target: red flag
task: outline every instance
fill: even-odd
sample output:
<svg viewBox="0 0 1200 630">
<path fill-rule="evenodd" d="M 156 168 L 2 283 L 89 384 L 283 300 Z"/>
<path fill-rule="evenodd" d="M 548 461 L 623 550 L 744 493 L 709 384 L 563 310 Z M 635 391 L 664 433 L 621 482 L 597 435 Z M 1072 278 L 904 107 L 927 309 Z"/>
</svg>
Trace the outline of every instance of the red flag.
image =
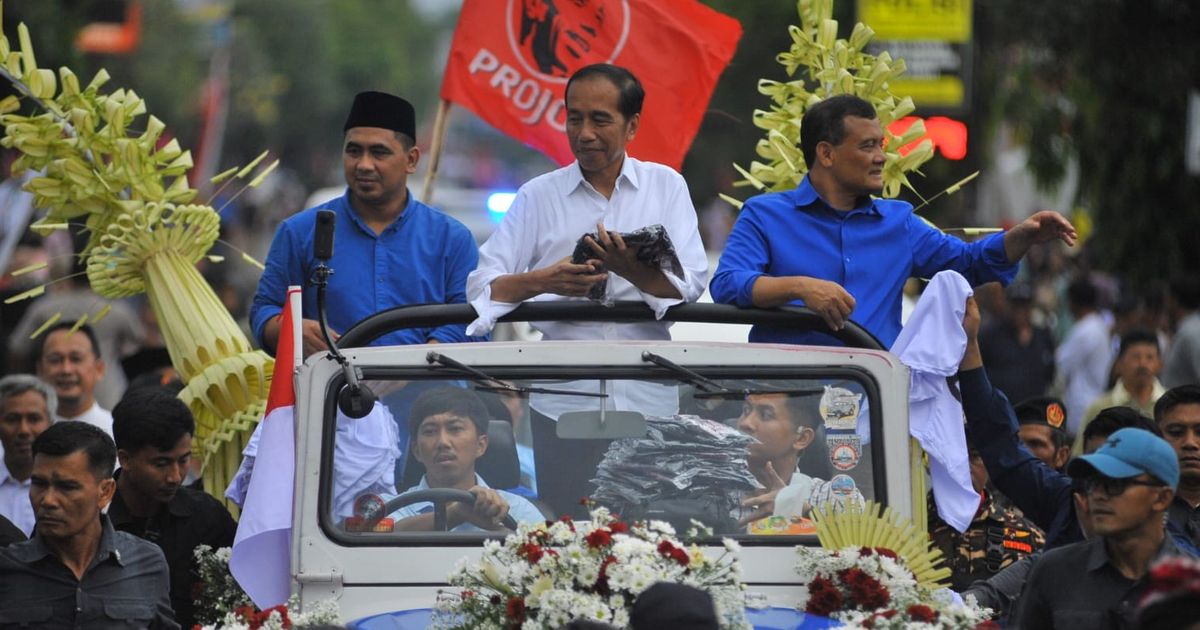
<svg viewBox="0 0 1200 630">
<path fill-rule="evenodd" d="M 564 89 L 567 79 L 575 70 L 592 63 L 606 62 L 629 68 L 641 81 L 646 91 L 640 128 L 628 151 L 635 157 L 679 168 L 696 133 L 719 75 L 731 59 L 742 32 L 740 23 L 693 0 L 465 0 L 449 56 L 441 94 L 443 99 L 465 106 L 493 126 L 543 152 L 564 166 L 574 160 L 565 135 Z"/>
</svg>

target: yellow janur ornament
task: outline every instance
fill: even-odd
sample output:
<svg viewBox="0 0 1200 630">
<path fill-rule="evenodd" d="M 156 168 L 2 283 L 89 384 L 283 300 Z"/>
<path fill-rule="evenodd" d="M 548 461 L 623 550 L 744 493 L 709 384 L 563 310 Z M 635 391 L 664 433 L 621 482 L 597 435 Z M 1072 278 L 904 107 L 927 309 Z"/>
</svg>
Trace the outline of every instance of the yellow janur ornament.
<svg viewBox="0 0 1200 630">
<path fill-rule="evenodd" d="M 0 74 L 11 81 L 23 97 L 11 96 L 0 102 L 0 121 L 5 133 L 0 145 L 22 152 L 12 167 L 14 175 L 29 170 L 41 173 L 24 186 L 47 216 L 32 226 L 43 233 L 76 225 L 90 234 L 82 255 L 86 260 L 87 275 L 94 292 L 106 298 L 121 298 L 145 292 L 158 321 L 173 364 L 186 386 L 180 395 L 196 418 L 196 449 L 203 461 L 205 489 L 219 499 L 240 463 L 242 449 L 263 412 L 273 369 L 273 358 L 253 347 L 195 266 L 217 240 L 220 216 L 212 206 L 193 202 L 198 192 L 190 187 L 185 174 L 192 166 L 192 157 L 173 140 L 157 147 L 166 124 L 149 115 L 135 132 L 133 124 L 146 114 L 145 104 L 132 90 L 100 91 L 110 78 L 103 69 L 84 87 L 68 67 L 55 72 L 38 67 L 26 24 L 18 25 L 19 51 L 0 33 Z M 245 178 L 266 154 L 246 167 L 219 175 Z M 27 116 L 20 113 L 22 98 L 36 104 L 42 113 Z M 256 185 L 277 165 L 277 161 L 261 171 L 249 184 Z M 44 290 L 41 286 L 11 299 L 31 298 Z M 91 314 L 93 322 L 105 313 Z"/>
</svg>

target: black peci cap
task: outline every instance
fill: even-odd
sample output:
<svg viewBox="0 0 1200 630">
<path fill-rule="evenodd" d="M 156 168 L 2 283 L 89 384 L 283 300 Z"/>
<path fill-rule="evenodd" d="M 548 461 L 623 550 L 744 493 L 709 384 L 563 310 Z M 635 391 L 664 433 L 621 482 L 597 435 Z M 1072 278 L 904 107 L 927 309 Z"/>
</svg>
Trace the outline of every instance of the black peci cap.
<svg viewBox="0 0 1200 630">
<path fill-rule="evenodd" d="M 382 92 L 366 91 L 357 94 L 345 123 L 343 131 L 358 127 L 373 127 L 387 129 L 403 133 L 415 140 L 416 133 L 415 111 L 411 103 L 400 97 Z"/>
</svg>

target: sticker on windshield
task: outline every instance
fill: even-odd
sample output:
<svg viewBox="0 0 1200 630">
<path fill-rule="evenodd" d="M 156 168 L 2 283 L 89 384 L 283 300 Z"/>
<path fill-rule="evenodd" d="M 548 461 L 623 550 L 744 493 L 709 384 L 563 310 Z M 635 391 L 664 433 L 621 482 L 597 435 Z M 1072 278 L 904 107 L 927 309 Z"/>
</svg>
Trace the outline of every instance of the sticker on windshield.
<svg viewBox="0 0 1200 630">
<path fill-rule="evenodd" d="M 848 471 L 856 467 L 860 461 L 862 449 L 860 436 L 854 435 L 832 435 L 827 438 L 832 466 L 840 471 Z"/>
<path fill-rule="evenodd" d="M 844 474 L 840 474 L 833 477 L 830 481 L 830 490 L 833 494 L 845 497 L 850 497 L 856 492 L 856 482 L 849 476 Z"/>
<path fill-rule="evenodd" d="M 821 416 L 827 429 L 836 430 L 851 430 L 855 429 L 862 399 L 862 395 L 840 387 L 826 386 L 820 401 L 819 408 Z"/>
</svg>

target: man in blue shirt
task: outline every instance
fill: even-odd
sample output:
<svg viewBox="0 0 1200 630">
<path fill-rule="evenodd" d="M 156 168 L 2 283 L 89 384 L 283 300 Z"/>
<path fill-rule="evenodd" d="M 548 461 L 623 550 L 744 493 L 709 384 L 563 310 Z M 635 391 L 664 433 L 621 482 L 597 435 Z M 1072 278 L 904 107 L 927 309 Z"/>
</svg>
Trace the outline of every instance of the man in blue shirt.
<svg viewBox="0 0 1200 630">
<path fill-rule="evenodd" d="M 872 105 L 858 97 L 844 95 L 828 98 L 806 112 L 801 127 L 801 147 L 809 172 L 795 190 L 763 194 L 747 200 L 730 235 L 710 287 L 715 302 L 769 308 L 787 304 L 806 306 L 820 315 L 834 331 L 853 318 L 889 348 L 900 331 L 902 285 L 911 276 L 930 277 L 942 270 L 958 270 L 973 286 L 992 281 L 1010 282 L 1015 275 L 1018 262 L 1032 245 L 1060 239 L 1071 246 L 1077 236 L 1074 227 L 1059 213 L 1041 210 L 1009 231 L 969 244 L 945 234 L 919 219 L 908 202 L 871 197 L 882 193 L 884 164 L 883 131 Z M 751 342 L 836 344 L 829 335 L 757 326 L 750 331 Z"/>
<path fill-rule="evenodd" d="M 406 490 L 404 494 L 432 488 L 451 488 L 470 492 L 476 498 L 473 504 L 452 501 L 447 508 L 448 530 L 456 532 L 474 532 L 503 529 L 502 521 L 507 514 L 518 522 L 539 522 L 545 518 L 535 506 L 523 497 L 503 490 L 493 490 L 475 470 L 475 463 L 488 449 L 488 411 L 476 395 L 469 391 L 451 387 L 425 391 L 414 402 L 409 418 L 410 441 L 413 445 L 415 459 L 424 465 L 425 473 L 418 484 Z M 426 531 L 434 528 L 432 503 L 422 502 L 402 507 L 391 514 L 397 531 Z"/>
<path fill-rule="evenodd" d="M 288 285 L 305 285 L 302 304 L 304 355 L 327 349 L 317 324 L 316 291 L 308 283 L 317 263 L 312 253 L 317 210 L 328 209 L 336 212 L 334 254 L 328 264 L 337 272 L 328 280 L 327 315 L 333 338 L 367 316 L 398 306 L 429 303 L 464 303 L 466 277 L 477 265 L 478 253 L 472 234 L 460 222 L 412 198 L 406 186 L 408 176 L 414 172 L 421 153 L 415 145 L 415 113 L 411 104 L 396 96 L 378 92 L 358 93 L 344 127 L 343 167 L 348 188 L 346 194 L 323 205 L 296 214 L 282 223 L 272 243 L 250 312 L 252 332 L 259 345 L 272 351 L 277 344 L 283 303 Z M 446 326 L 393 332 L 373 342 L 377 345 L 467 341 L 464 325 Z"/>
</svg>

